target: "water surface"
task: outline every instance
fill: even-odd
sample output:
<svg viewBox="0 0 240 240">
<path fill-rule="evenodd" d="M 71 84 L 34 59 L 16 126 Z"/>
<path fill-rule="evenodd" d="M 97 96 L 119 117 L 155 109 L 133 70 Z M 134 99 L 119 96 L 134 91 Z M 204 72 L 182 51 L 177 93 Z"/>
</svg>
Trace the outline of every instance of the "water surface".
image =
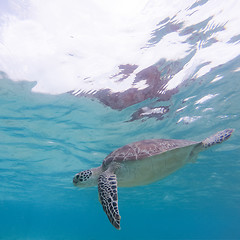
<svg viewBox="0 0 240 240">
<path fill-rule="evenodd" d="M 156 1 L 149 1 L 143 9 L 143 14 L 150 36 L 139 27 L 140 21 L 139 15 L 128 12 L 128 17 L 135 16 L 136 25 L 126 31 L 121 28 L 124 33 L 125 45 L 131 40 L 129 55 L 116 51 L 117 55 L 105 53 L 105 61 L 98 57 L 102 55 L 97 52 L 84 55 L 75 55 L 87 45 L 74 44 L 67 40 L 65 49 L 57 39 L 58 35 L 51 27 L 54 22 L 49 22 L 49 28 L 56 43 L 55 53 L 43 52 L 35 57 L 26 51 L 26 56 L 19 50 L 18 55 L 8 35 L 4 32 L 7 41 L 1 47 L 11 49 L 11 54 L 1 51 L 0 64 L 1 69 L 0 87 L 0 239 L 171 239 L 240 239 L 240 209 L 239 205 L 240 193 L 240 120 L 240 86 L 239 31 L 234 25 L 240 18 L 234 16 L 238 6 L 236 2 L 192 1 L 187 1 L 182 5 L 170 6 L 166 12 L 157 14 L 160 7 Z M 73 186 L 72 179 L 75 173 L 100 165 L 107 154 L 119 147 L 134 141 L 153 138 L 170 138 L 200 141 L 220 130 L 233 127 L 236 131 L 227 142 L 200 153 L 196 162 L 189 164 L 161 181 L 145 186 L 130 188 L 119 188 L 119 205 L 121 217 L 121 230 L 117 231 L 108 221 L 98 200 L 97 187 L 80 189 Z M 43 9 L 38 5 L 31 15 L 23 15 L 21 20 L 30 17 L 41 26 L 46 27 L 41 16 Z M 89 61 L 88 56 L 96 56 L 96 61 Z M 34 18 L 36 9 L 39 9 L 39 18 Z M 141 43 L 136 40 L 139 36 L 145 36 Z M 89 39 L 87 36 L 85 31 L 82 39 Z M 56 50 L 61 45 L 61 54 Z M 60 31 L 64 36 L 66 28 Z M 102 7 L 96 11 L 100 15 Z M 65 75 L 59 73 L 61 67 Z M 230 8 L 233 15 L 227 14 Z M 39 39 L 42 33 L 38 28 Z M 52 53 L 54 58 L 46 57 Z M 39 57 L 45 60 L 43 65 Z M 107 64 L 113 60 L 113 66 Z M 55 62 L 55 57 L 62 60 Z M 71 65 L 74 69 L 66 70 Z M 56 11 L 62 8 L 61 4 Z"/>
</svg>

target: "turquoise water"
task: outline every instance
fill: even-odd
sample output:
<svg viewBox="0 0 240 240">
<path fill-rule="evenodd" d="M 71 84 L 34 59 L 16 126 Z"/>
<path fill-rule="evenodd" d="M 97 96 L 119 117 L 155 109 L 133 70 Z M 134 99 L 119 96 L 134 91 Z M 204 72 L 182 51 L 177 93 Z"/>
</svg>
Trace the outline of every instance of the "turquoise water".
<svg viewBox="0 0 240 240">
<path fill-rule="evenodd" d="M 150 99 L 120 111 L 113 110 L 97 101 L 86 98 L 77 98 L 68 94 L 54 95 L 39 94 L 30 92 L 35 83 L 10 81 L 3 73 L 1 78 L 0 99 L 1 108 L 0 117 L 0 148 L 0 210 L 1 214 L 0 225 L 0 239 L 149 239 L 240 239 L 240 209 L 239 205 L 240 191 L 239 109 L 240 95 L 239 72 L 233 72 L 240 60 L 236 59 L 229 64 L 210 72 L 206 77 L 184 87 L 165 104 L 170 106 L 170 110 L 161 121 L 151 117 L 129 122 L 134 111 L 147 104 L 159 105 L 163 104 Z M 201 140 L 219 130 L 232 127 L 236 130 L 233 135 L 227 142 L 201 153 L 196 163 L 188 165 L 161 181 L 148 186 L 119 189 L 119 207 L 122 218 L 120 231 L 115 230 L 106 217 L 98 200 L 97 188 L 77 189 L 72 184 L 72 177 L 79 171 L 100 165 L 105 156 L 113 150 L 130 142 L 150 138 L 180 138 L 194 140 Z M 195 102 L 210 93 L 219 95 L 199 105 Z M 195 121 L 189 122 L 182 120 L 186 116 L 198 116 Z M 220 74 L 224 77 L 218 81 L 211 82 L 215 76 Z M 196 96 L 187 100 L 190 96 Z M 181 111 L 176 111 L 184 107 Z"/>
<path fill-rule="evenodd" d="M 240 96 L 239 1 L 190 0 L 182 1 L 102 1 L 74 1 L 56 0 L 50 2 L 9 0 L 0 2 L 0 196 L 0 240 L 57 240 L 82 239 L 86 240 L 103 239 L 137 239 L 141 240 L 169 239 L 240 240 L 240 203 Z M 98 200 L 97 187 L 82 189 L 73 186 L 72 181 L 74 175 L 80 171 L 99 166 L 107 155 L 117 148 L 129 143 L 152 138 L 183 139 L 199 141 L 225 128 L 234 128 L 235 132 L 229 140 L 200 153 L 196 162 L 189 164 L 162 180 L 151 185 L 131 188 L 119 188 L 118 192 L 121 221 L 121 231 L 116 230 L 109 222 Z"/>
</svg>

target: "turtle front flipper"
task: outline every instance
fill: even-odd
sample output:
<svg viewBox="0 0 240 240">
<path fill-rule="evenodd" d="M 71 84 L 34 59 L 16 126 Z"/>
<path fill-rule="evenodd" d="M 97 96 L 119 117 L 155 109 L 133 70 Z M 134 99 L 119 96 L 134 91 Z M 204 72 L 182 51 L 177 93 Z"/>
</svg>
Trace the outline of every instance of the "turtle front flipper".
<svg viewBox="0 0 240 240">
<path fill-rule="evenodd" d="M 99 177 L 98 182 L 98 190 L 100 203 L 102 204 L 103 208 L 103 209 L 107 215 L 109 220 L 115 228 L 119 230 L 120 228 L 120 222 L 121 216 L 119 215 L 118 204 L 117 183 L 117 178 L 115 174 L 108 171 L 104 171 Z"/>
<path fill-rule="evenodd" d="M 229 138 L 232 134 L 234 130 L 235 129 L 226 129 L 221 131 L 220 131 L 213 135 L 207 138 L 203 141 L 202 142 L 203 147 L 206 148 L 211 146 L 217 144 L 221 143 Z"/>
</svg>

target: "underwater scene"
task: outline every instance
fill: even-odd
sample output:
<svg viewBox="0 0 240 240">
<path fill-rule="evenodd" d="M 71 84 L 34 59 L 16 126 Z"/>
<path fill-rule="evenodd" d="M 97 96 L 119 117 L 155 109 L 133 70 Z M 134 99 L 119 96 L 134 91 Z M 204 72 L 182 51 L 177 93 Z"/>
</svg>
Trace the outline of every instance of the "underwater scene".
<svg viewBox="0 0 240 240">
<path fill-rule="evenodd" d="M 240 235 L 240 62 L 240 2 L 236 0 L 175 0 L 170 2 L 166 0 L 91 0 L 87 1 L 67 0 L 7 0 L 0 3 L 0 239 L 13 240 L 110 239 L 151 239 L 212 239 L 240 240 Z M 136 149 L 130 143 L 140 142 Z"/>
</svg>

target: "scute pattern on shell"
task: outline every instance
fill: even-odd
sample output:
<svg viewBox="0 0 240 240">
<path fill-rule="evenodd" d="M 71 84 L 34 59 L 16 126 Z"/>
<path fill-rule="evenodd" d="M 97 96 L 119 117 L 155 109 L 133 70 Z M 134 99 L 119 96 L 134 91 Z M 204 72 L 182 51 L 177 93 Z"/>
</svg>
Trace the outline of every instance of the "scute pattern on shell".
<svg viewBox="0 0 240 240">
<path fill-rule="evenodd" d="M 197 142 L 185 140 L 181 140 L 161 139 L 151 139 L 149 140 L 145 140 L 129 144 L 122 147 L 116 150 L 111 153 L 104 159 L 103 164 L 104 165 L 106 166 L 113 161 L 116 162 L 131 161 L 144 159 L 149 157 L 154 156 L 173 149 L 182 147 L 197 143 Z"/>
</svg>

